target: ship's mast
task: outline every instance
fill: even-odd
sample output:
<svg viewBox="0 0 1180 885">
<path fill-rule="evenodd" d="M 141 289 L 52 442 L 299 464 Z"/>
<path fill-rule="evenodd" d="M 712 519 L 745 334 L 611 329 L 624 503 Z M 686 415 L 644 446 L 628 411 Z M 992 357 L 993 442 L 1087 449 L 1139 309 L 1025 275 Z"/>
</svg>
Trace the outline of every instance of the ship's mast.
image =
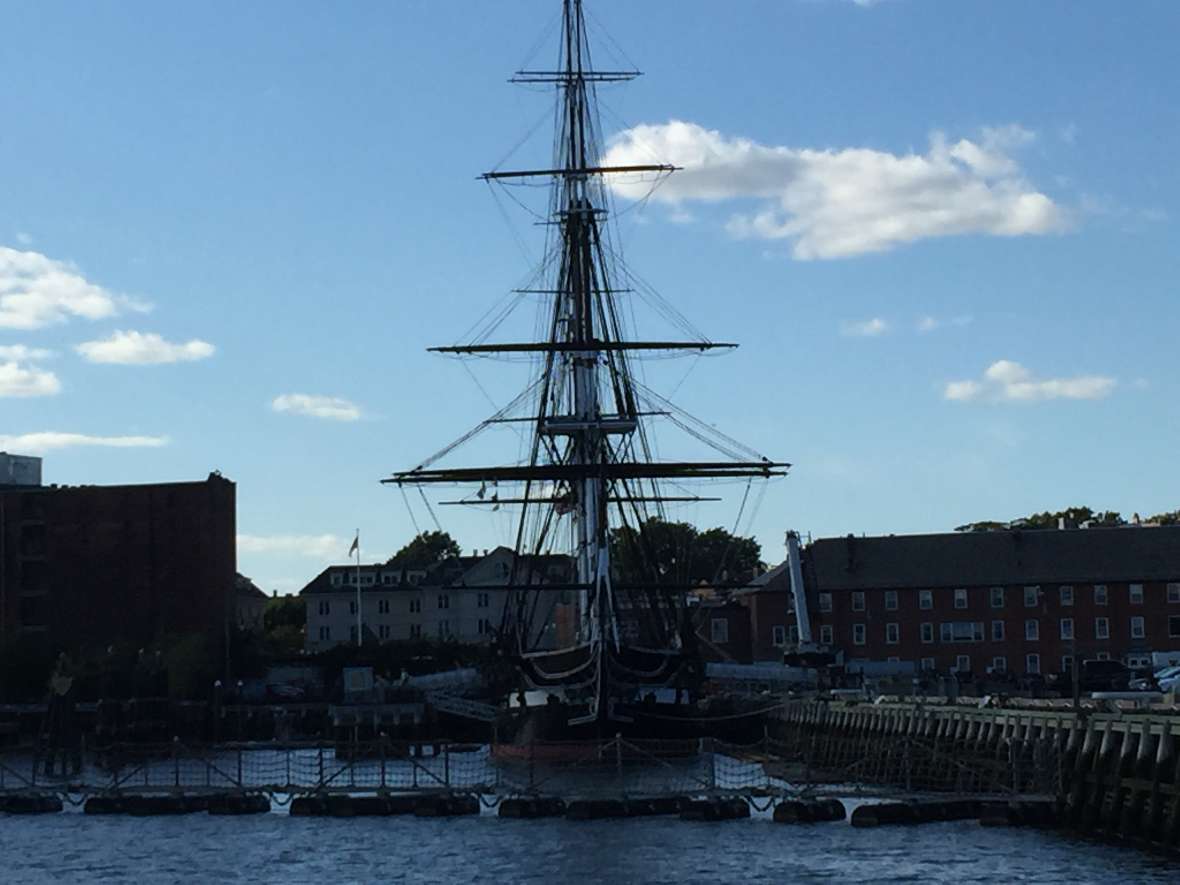
<svg viewBox="0 0 1180 885">
<path fill-rule="evenodd" d="M 763 458 L 743 447 L 718 449 L 728 461 L 659 461 L 651 456 L 644 421 L 673 405 L 635 383 L 629 361 L 642 352 L 704 351 L 736 346 L 707 340 L 633 340 L 626 337 L 617 303 L 615 253 L 607 247 L 604 228 L 609 200 L 604 178 L 615 174 L 660 176 L 675 170 L 667 164 L 601 165 L 595 93 L 596 84 L 628 80 L 640 75 L 634 70 L 595 70 L 591 64 L 581 0 L 563 0 L 560 60 L 555 70 L 518 70 L 512 82 L 555 85 L 558 89 L 558 122 L 551 168 L 486 172 L 485 181 L 551 179 L 552 240 L 546 263 L 552 275 L 538 292 L 550 298 L 543 313 L 547 340 L 491 343 L 484 334 L 472 342 L 430 349 L 457 355 L 533 355 L 538 372 L 528 398 L 537 409 L 522 419 L 534 424 L 527 458 L 516 464 L 485 467 L 437 467 L 433 464 L 480 428 L 412 470 L 396 473 L 385 481 L 409 486 L 474 482 L 481 488 L 475 499 L 443 503 L 508 504 L 521 507 L 516 539 L 517 565 L 507 584 L 502 635 L 512 641 L 521 660 L 529 659 L 539 682 L 589 690 L 592 715 L 599 708 L 611 678 L 604 660 L 608 647 L 617 650 L 614 667 L 627 669 L 615 595 L 621 594 L 634 615 L 644 615 L 652 625 L 647 638 L 653 648 L 674 648 L 678 626 L 673 598 L 688 588 L 657 572 L 654 555 L 643 557 L 653 565 L 649 575 L 622 578 L 611 573 L 611 525 L 632 526 L 641 547 L 649 543 L 644 531 L 648 504 L 708 499 L 664 496 L 658 482 L 778 477 L 789 465 Z M 540 600 L 568 590 L 577 591 L 581 605 L 575 649 L 542 649 L 535 625 L 548 619 Z M 556 533 L 570 531 L 574 578 L 559 587 L 532 568 L 552 546 Z M 520 489 L 519 496 L 485 498 L 484 489 L 502 483 Z M 479 427 L 509 419 L 502 412 Z M 561 657 L 579 648 L 574 661 Z"/>
<path fill-rule="evenodd" d="M 587 99 L 582 57 L 583 27 L 581 0 L 564 0 L 564 33 L 565 79 L 563 83 L 566 139 L 561 186 L 564 197 L 559 221 L 564 252 L 558 289 L 568 291 L 568 318 L 569 342 L 587 349 L 570 351 L 565 358 L 573 363 L 573 412 L 571 426 L 572 463 L 589 467 L 601 463 L 606 452 L 600 425 L 598 370 L 599 356 L 593 345 L 595 334 L 591 294 L 596 281 L 591 236 L 597 219 L 587 176 Z M 588 469 L 575 495 L 574 516 L 578 541 L 578 579 L 592 589 L 581 592 L 582 631 L 586 639 L 593 643 L 602 641 L 604 631 L 611 630 L 617 642 L 617 628 L 608 602 L 610 563 L 604 506 L 606 491 L 604 478 Z"/>
</svg>

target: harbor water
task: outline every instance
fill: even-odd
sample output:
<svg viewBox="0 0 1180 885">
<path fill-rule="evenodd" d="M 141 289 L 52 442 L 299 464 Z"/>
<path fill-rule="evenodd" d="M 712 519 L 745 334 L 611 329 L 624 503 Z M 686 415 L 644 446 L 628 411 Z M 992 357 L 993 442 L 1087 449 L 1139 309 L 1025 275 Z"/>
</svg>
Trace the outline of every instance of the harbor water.
<svg viewBox="0 0 1180 885">
<path fill-rule="evenodd" d="M 74 812 L 37 817 L 0 816 L 5 883 L 143 882 L 300 883 L 322 882 L 639 883 L 775 883 L 842 882 L 988 883 L 993 882 L 1072 883 L 1177 882 L 1180 878 L 1172 862 L 1136 850 L 1089 843 L 1047 832 L 986 828 L 972 821 L 861 830 L 844 823 L 789 826 L 773 823 L 766 814 L 727 823 L 688 823 L 670 817 L 588 822 L 498 819 L 491 810 L 479 817 L 448 819 L 393 818 L 291 818 L 278 808 L 270 814 L 236 818 L 196 814 L 180 817 L 93 817 Z"/>
</svg>

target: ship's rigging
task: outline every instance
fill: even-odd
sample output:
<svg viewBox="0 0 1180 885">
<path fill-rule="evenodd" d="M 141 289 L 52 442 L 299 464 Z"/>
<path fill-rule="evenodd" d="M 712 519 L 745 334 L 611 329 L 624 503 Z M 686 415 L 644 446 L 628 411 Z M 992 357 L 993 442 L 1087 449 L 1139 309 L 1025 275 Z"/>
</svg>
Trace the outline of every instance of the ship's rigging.
<svg viewBox="0 0 1180 885">
<path fill-rule="evenodd" d="M 693 656 L 694 634 L 684 615 L 685 584 L 660 570 L 644 528 L 652 518 L 664 518 L 664 504 L 709 500 L 686 487 L 702 480 L 761 480 L 786 474 L 787 463 L 771 461 L 686 413 L 636 379 L 633 360 L 645 355 L 712 351 L 736 346 L 707 339 L 623 263 L 608 224 L 611 207 L 607 176 L 667 176 L 675 168 L 661 163 L 603 166 L 596 91 L 598 84 L 631 80 L 638 70 L 593 70 L 581 0 L 562 0 L 560 60 L 554 70 L 518 70 L 513 82 L 555 86 L 559 96 L 552 163 L 518 171 L 491 171 L 481 177 L 490 184 L 549 181 L 546 254 L 532 283 L 513 293 L 541 298 L 535 341 L 492 341 L 504 313 L 493 311 L 471 340 L 431 350 L 460 357 L 529 358 L 534 379 L 518 397 L 459 439 L 413 469 L 396 473 L 384 481 L 404 487 L 465 483 L 477 490 L 448 504 L 517 508 L 514 572 L 497 589 L 505 589 L 500 633 L 530 688 L 541 689 L 576 707 L 585 722 L 611 714 L 614 703 L 631 701 L 646 687 L 676 684 L 682 664 Z M 525 455 L 518 463 L 479 467 L 439 466 L 456 449 L 498 423 L 529 427 Z M 643 292 L 686 338 L 630 339 L 619 299 L 630 292 Z M 652 452 L 652 421 L 666 420 L 716 451 L 709 460 L 661 460 Z M 642 574 L 620 575 L 611 563 L 612 539 L 636 545 L 631 560 L 649 563 Z M 577 618 L 572 634 L 554 638 L 553 619 L 563 594 L 575 594 Z M 552 554 L 564 548 L 573 562 L 571 574 L 555 575 Z"/>
</svg>

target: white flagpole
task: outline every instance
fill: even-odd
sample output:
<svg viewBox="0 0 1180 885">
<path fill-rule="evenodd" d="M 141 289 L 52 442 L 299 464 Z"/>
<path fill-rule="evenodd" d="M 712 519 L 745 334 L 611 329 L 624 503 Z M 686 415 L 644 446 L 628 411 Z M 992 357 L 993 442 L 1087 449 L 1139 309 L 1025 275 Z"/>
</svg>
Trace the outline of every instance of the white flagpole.
<svg viewBox="0 0 1180 885">
<path fill-rule="evenodd" d="M 356 531 L 354 545 L 356 552 L 356 595 L 357 617 L 357 634 L 356 643 L 358 647 L 362 645 L 362 627 L 363 629 L 360 567 L 361 557 L 359 543 L 359 527 Z"/>
</svg>

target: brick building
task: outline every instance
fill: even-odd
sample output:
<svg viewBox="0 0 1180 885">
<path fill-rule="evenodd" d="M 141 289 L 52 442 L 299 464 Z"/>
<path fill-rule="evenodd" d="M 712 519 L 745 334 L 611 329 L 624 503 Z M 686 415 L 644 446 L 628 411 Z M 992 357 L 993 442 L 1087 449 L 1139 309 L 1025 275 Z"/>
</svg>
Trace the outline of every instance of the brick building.
<svg viewBox="0 0 1180 885">
<path fill-rule="evenodd" d="M 0 476 L 0 643 L 18 636 L 42 636 L 57 650 L 98 649 L 120 641 L 146 645 L 163 636 L 199 632 L 223 638 L 227 619 L 234 618 L 235 552 L 235 484 L 213 473 L 203 482 L 113 486 L 46 486 L 30 483 L 6 483 Z"/>
<path fill-rule="evenodd" d="M 1014 530 L 926 535 L 820 539 L 804 549 L 803 570 L 814 640 L 843 653 L 845 660 L 910 661 L 927 669 L 1030 674 L 1067 672 L 1075 659 L 1110 658 L 1137 666 L 1155 652 L 1180 650 L 1180 527 L 1126 527 L 1054 530 Z M 780 659 L 797 637 L 785 567 L 767 574 L 741 596 L 751 611 L 754 660 Z"/>
</svg>

